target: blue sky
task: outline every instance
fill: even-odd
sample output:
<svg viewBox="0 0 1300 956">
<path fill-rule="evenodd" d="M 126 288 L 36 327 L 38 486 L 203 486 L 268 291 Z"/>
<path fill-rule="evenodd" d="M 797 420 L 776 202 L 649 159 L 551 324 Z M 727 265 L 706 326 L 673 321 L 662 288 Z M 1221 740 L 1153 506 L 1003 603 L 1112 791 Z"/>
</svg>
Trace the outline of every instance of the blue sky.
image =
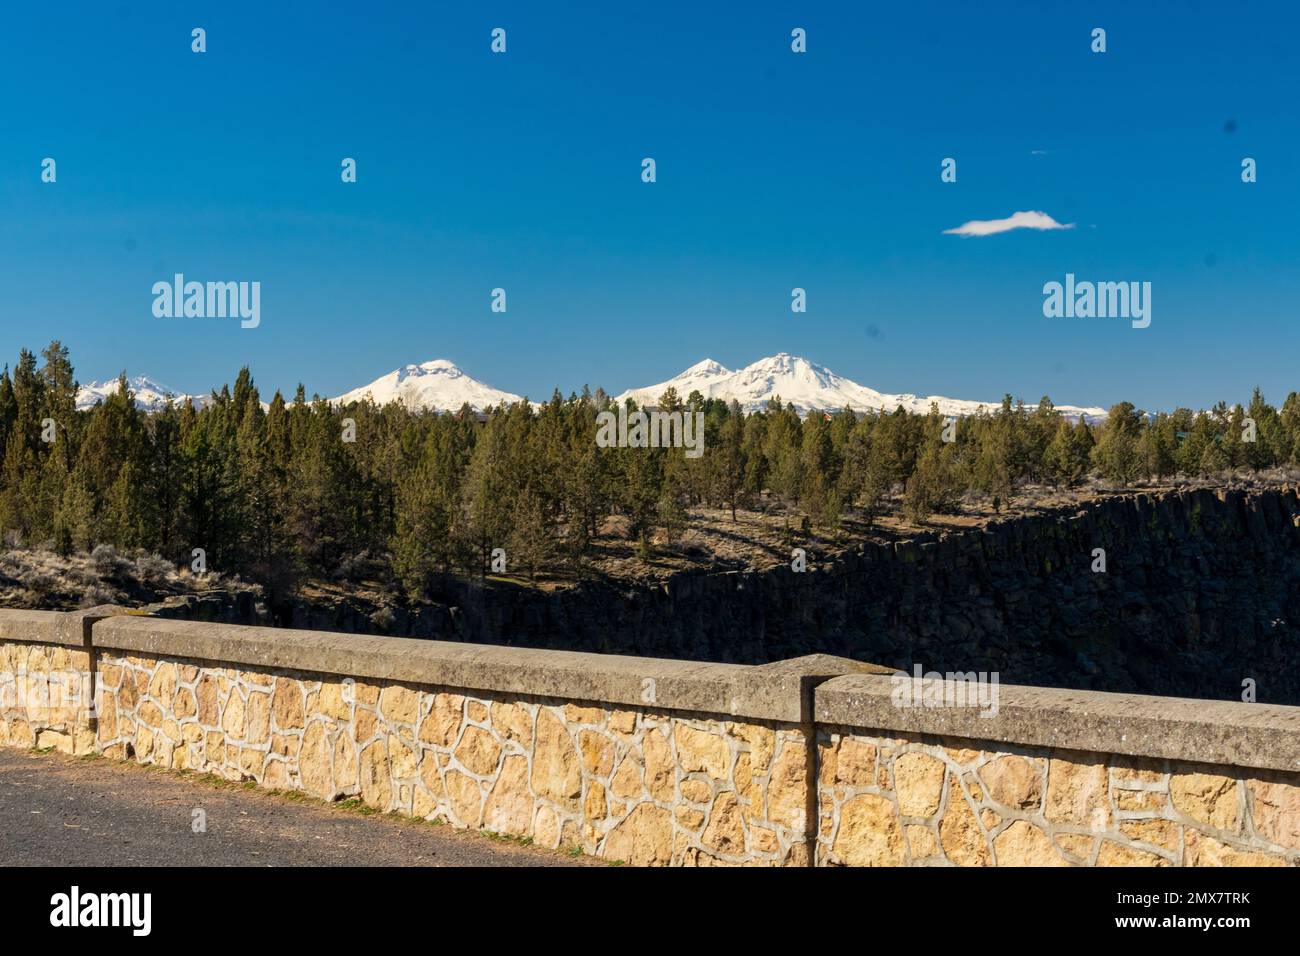
<svg viewBox="0 0 1300 956">
<path fill-rule="evenodd" d="M 462 4 L 459 9 L 400 3 L 95 3 L 12 6 L 0 35 L 0 83 L 7 92 L 0 149 L 0 358 L 58 337 L 69 345 L 81 381 L 142 372 L 183 391 L 205 391 L 248 363 L 260 388 L 339 394 L 403 364 L 445 356 L 485 383 L 540 398 L 591 383 L 615 391 L 663 380 L 707 356 L 734 368 L 781 350 L 802 355 L 875 389 L 991 400 L 1003 394 L 1103 406 L 1126 397 L 1149 409 L 1247 399 L 1257 383 L 1275 403 L 1300 385 L 1295 346 L 1300 292 L 1300 72 L 1293 44 L 1300 18 L 1292 4 L 1162 3 L 1145 12 L 1127 4 L 897 4 Z M 262 325 L 245 331 L 236 320 L 154 318 L 150 287 L 178 271 L 196 280 L 260 280 Z M 1137 331 L 1122 319 L 1045 319 L 1041 286 L 1069 272 L 1088 280 L 1152 282 L 1152 326 Z M 959 239 L 942 230 L 1035 209 L 1075 228 Z M 790 288 L 807 288 L 808 313 L 790 313 Z M 507 289 L 508 313 L 489 311 L 491 288 Z M 358 183 L 340 182 L 342 157 L 358 160 Z M 490 30 L 506 28 L 508 53 L 490 53 Z M 206 28 L 208 52 L 190 52 L 190 29 Z M 790 30 L 807 29 L 808 53 L 791 53 Z M 1259 182 L 1241 183 L 1240 161 L 1256 158 Z M 40 161 L 56 158 L 58 183 L 40 182 Z M 1107 29 L 1107 53 L 1090 52 L 1090 30 Z M 940 182 L 942 158 L 958 160 L 957 183 Z M 656 158 L 658 182 L 640 182 L 644 156 Z"/>
</svg>

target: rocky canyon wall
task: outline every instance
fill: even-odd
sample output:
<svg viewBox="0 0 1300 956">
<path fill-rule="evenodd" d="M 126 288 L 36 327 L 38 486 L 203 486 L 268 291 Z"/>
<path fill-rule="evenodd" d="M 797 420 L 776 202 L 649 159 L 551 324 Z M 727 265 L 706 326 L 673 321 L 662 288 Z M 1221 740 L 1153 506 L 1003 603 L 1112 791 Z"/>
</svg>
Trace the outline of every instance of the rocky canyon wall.
<svg viewBox="0 0 1300 956">
<path fill-rule="evenodd" d="M 1004 682 L 1235 700 L 1251 687 L 1258 701 L 1300 704 L 1300 499 L 1295 488 L 1262 491 L 1206 490 L 1110 497 L 1079 508 L 996 522 L 983 529 L 863 545 L 848 553 L 823 558 L 810 553 L 808 571 L 798 574 L 786 566 L 758 573 L 685 573 L 656 588 L 593 582 L 552 593 L 503 584 L 452 583 L 432 606 L 382 606 L 358 600 L 295 601 L 284 613 L 291 627 L 427 637 L 438 639 L 754 664 L 814 653 L 828 653 L 909 670 L 998 672 Z M 217 603 L 208 614 L 253 623 Z M 165 613 L 202 616 L 203 609 L 190 606 Z M 1099 548 L 1105 551 L 1105 571 L 1096 570 Z"/>
</svg>

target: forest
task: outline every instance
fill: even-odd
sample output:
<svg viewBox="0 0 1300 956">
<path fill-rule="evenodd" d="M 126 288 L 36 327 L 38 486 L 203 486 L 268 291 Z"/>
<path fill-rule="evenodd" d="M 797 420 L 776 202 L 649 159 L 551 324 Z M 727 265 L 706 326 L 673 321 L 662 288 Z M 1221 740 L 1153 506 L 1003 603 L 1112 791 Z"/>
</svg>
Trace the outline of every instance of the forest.
<svg viewBox="0 0 1300 956">
<path fill-rule="evenodd" d="M 136 407 L 123 373 L 116 392 L 89 410 L 76 409 L 77 382 L 67 348 L 55 341 L 38 356 L 26 350 L 0 376 L 0 523 L 6 546 L 46 547 L 65 555 L 102 545 L 146 550 L 183 565 L 202 547 L 208 567 L 288 594 L 304 579 L 368 574 L 384 577 L 418 600 L 442 574 L 486 574 L 494 548 L 505 548 L 513 571 L 581 577 L 605 520 L 616 514 L 640 556 L 675 547 L 700 507 L 736 512 L 776 504 L 801 521 L 833 533 L 849 517 L 867 525 L 888 506 L 918 525 L 976 495 L 998 507 L 1018 489 L 1036 483 L 1065 489 L 1098 480 L 1120 488 L 1141 481 L 1300 465 L 1300 395 L 1292 391 L 1278 410 L 1256 390 L 1247 404 L 1149 414 L 1121 401 L 1100 424 L 1065 418 L 1046 397 L 1032 408 L 1006 397 L 998 410 L 954 420 L 897 409 L 845 409 L 801 416 L 775 399 L 761 412 L 746 414 L 735 404 L 666 392 L 657 408 L 704 413 L 704 454 L 689 459 L 680 448 L 600 448 L 595 440 L 598 413 L 612 406 L 602 389 L 477 412 L 437 413 L 363 402 L 337 408 L 299 386 L 291 400 L 276 392 L 265 405 L 247 367 L 199 408 L 190 401 L 149 414 Z"/>
</svg>

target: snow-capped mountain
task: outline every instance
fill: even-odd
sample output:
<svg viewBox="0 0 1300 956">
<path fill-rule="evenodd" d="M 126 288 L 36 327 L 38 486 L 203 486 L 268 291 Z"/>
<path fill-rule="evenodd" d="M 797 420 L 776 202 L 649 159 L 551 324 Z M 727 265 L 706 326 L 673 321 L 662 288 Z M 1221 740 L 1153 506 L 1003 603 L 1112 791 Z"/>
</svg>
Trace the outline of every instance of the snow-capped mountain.
<svg viewBox="0 0 1300 956">
<path fill-rule="evenodd" d="M 942 414 L 960 416 L 975 414 L 980 408 L 995 411 L 1001 403 L 953 399 L 939 396 L 882 393 L 838 375 L 825 367 L 796 356 L 781 353 L 732 372 L 711 359 L 698 363 L 674 378 L 659 384 L 627 391 L 616 397 L 619 402 L 631 398 L 640 405 L 654 405 L 670 385 L 684 401 L 694 389 L 705 397 L 738 401 L 746 412 L 763 411 L 772 397 L 779 396 L 783 402 L 793 404 L 802 415 L 814 410 L 835 411 L 848 407 L 857 411 L 880 410 L 892 411 L 900 405 L 909 412 L 927 414 L 933 402 Z M 1057 405 L 1057 410 L 1068 416 L 1086 415 L 1090 420 L 1104 418 L 1107 412 L 1103 408 Z M 1026 404 L 1036 403 L 1036 397 Z"/>
<path fill-rule="evenodd" d="M 933 396 L 882 393 L 852 381 L 806 359 L 782 352 L 733 371 L 708 358 L 667 381 L 622 392 L 616 400 L 633 399 L 640 405 L 654 405 L 669 387 L 675 388 L 681 400 L 698 390 L 704 397 L 738 401 L 747 412 L 764 411 L 770 399 L 777 396 L 803 414 L 818 410 L 832 412 L 848 407 L 860 412 L 881 409 L 892 411 L 900 405 L 912 413 L 927 414 L 933 402 L 944 415 L 966 416 L 983 409 L 994 412 L 1001 404 Z M 369 396 L 380 406 L 395 400 L 413 410 L 456 411 L 466 404 L 477 410 L 522 401 L 521 396 L 489 386 L 467 375 L 450 361 L 440 359 L 396 369 L 373 382 L 330 399 L 333 404 L 345 405 Z M 163 409 L 169 399 L 178 406 L 188 397 L 143 375 L 127 380 L 139 408 L 150 413 Z M 117 391 L 117 378 L 83 385 L 77 394 L 77 408 L 88 409 Z M 1090 421 L 1105 420 L 1105 408 L 1057 405 L 1057 410 L 1071 418 L 1083 414 Z M 197 408 L 209 403 L 210 395 L 190 396 Z M 1037 397 L 1030 397 L 1025 404 L 1036 404 Z"/>
<path fill-rule="evenodd" d="M 706 359 L 687 369 L 669 381 L 639 389 L 629 390 L 616 398 L 621 402 L 628 397 L 632 397 L 639 405 L 652 404 L 669 387 L 675 388 L 681 398 L 685 399 L 692 391 L 697 390 L 706 397 L 721 397 L 709 391 L 712 386 L 736 374 L 712 359 Z"/>
<path fill-rule="evenodd" d="M 134 394 L 135 406 L 146 412 L 155 412 L 163 410 L 169 400 L 177 407 L 184 402 L 187 396 L 177 392 L 145 376 L 141 375 L 128 379 L 128 386 Z M 77 394 L 76 405 L 78 410 L 89 409 L 112 394 L 116 394 L 118 389 L 118 378 L 91 382 L 80 386 Z M 196 407 L 200 407 L 207 402 L 209 396 L 191 396 Z"/>
<path fill-rule="evenodd" d="M 331 403 L 344 405 L 370 396 L 378 406 L 396 400 L 412 410 L 458 411 L 466 402 L 475 410 L 522 401 L 520 396 L 493 388 L 468 376 L 450 361 L 439 359 L 417 365 L 411 364 L 395 370 L 369 384 L 330 399 Z"/>
</svg>

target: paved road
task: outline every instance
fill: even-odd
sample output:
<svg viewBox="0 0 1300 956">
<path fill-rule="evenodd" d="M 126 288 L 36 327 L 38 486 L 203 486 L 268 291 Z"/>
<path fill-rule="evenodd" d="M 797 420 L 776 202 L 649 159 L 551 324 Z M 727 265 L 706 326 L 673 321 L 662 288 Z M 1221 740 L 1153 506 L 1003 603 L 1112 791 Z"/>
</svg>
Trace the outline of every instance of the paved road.
<svg viewBox="0 0 1300 956">
<path fill-rule="evenodd" d="M 238 787 L 223 787 L 129 764 L 0 748 L 0 866 L 37 865 L 84 866 L 182 865 L 205 866 L 338 866 L 361 865 L 414 866 L 555 866 L 591 864 L 590 858 L 573 859 L 564 853 L 491 840 L 484 835 L 402 820 L 358 814 L 316 803 L 296 801 Z M 192 832 L 193 810 L 205 810 L 207 833 Z"/>
</svg>

